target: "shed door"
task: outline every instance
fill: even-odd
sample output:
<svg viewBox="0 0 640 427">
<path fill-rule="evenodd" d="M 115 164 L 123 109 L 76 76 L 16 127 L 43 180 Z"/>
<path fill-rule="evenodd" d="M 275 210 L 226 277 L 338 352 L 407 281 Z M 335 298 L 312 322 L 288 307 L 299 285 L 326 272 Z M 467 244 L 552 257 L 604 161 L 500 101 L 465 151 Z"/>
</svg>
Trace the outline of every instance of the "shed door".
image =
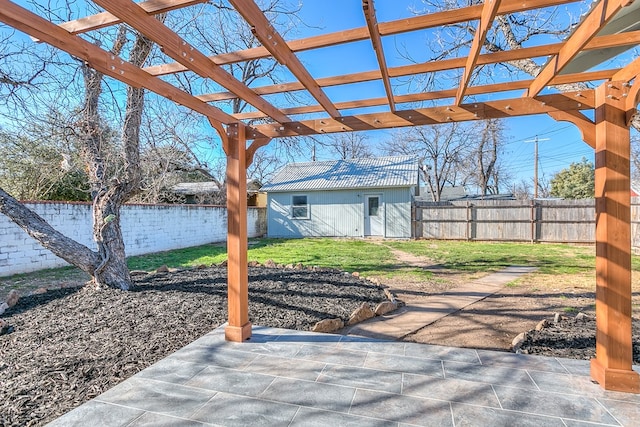
<svg viewBox="0 0 640 427">
<path fill-rule="evenodd" d="M 380 195 L 367 195 L 366 198 L 365 214 L 364 223 L 365 221 L 364 232 L 365 236 L 383 236 L 383 223 L 384 225 L 382 204 Z"/>
</svg>

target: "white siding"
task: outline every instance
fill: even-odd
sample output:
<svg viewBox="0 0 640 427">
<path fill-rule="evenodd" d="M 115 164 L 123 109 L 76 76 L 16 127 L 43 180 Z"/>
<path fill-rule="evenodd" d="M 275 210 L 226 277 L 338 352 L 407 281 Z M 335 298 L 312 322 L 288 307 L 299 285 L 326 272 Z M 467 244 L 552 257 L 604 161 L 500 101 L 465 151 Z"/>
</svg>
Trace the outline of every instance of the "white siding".
<svg viewBox="0 0 640 427">
<path fill-rule="evenodd" d="M 411 238 L 411 197 L 409 188 L 393 188 L 391 189 L 351 190 L 268 193 L 268 224 L 267 228 L 269 237 L 364 237 L 364 194 L 381 194 L 385 216 L 385 237 L 402 238 Z M 291 219 L 291 198 L 292 194 L 306 194 L 309 207 L 309 219 Z"/>
</svg>

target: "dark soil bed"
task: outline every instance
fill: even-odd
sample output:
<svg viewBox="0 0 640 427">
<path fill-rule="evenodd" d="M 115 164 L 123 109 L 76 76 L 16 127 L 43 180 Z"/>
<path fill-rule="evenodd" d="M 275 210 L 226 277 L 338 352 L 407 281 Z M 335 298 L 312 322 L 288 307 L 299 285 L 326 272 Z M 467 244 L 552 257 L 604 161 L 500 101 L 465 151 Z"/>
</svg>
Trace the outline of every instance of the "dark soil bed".
<svg viewBox="0 0 640 427">
<path fill-rule="evenodd" d="M 596 324 L 595 317 L 587 316 L 579 320 L 574 317 L 565 317 L 554 324 L 553 319 L 549 319 L 549 326 L 539 331 L 529 331 L 521 349 L 522 353 L 588 360 L 595 357 L 595 350 L 596 342 L 595 338 Z M 640 364 L 640 320 L 634 318 L 632 328 L 633 356 L 634 364 Z"/>
<path fill-rule="evenodd" d="M 21 298 L 16 306 L 6 311 L 2 317 L 15 330 L 11 333 L 0 336 L 0 426 L 22 426 L 43 425 L 168 355 L 225 322 L 227 318 L 226 287 L 226 268 L 215 267 L 170 273 L 159 273 L 135 278 L 135 286 L 129 293 L 111 289 L 97 291 L 84 288 L 61 289 Z M 318 320 L 339 317 L 346 321 L 351 313 L 365 301 L 373 306 L 386 298 L 382 288 L 362 279 L 334 270 L 315 271 L 256 267 L 249 270 L 250 320 L 258 325 L 309 331 Z"/>
</svg>

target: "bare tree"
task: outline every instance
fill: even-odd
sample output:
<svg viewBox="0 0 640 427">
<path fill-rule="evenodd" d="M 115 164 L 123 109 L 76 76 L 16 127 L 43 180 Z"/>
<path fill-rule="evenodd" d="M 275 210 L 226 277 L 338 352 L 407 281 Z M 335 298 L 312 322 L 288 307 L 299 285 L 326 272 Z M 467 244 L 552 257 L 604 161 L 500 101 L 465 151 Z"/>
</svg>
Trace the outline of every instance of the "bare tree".
<svg viewBox="0 0 640 427">
<path fill-rule="evenodd" d="M 445 184 L 456 185 L 458 177 L 457 173 L 460 169 L 461 161 L 467 152 L 471 137 L 461 124 L 456 123 L 418 127 L 395 131 L 391 140 L 386 142 L 384 149 L 389 155 L 414 155 L 420 159 L 422 176 L 434 201 L 439 201 Z"/>
<path fill-rule="evenodd" d="M 321 139 L 316 139 L 316 142 L 326 150 L 332 156 L 338 156 L 341 160 L 373 157 L 373 151 L 369 143 L 367 134 L 363 133 L 349 132 L 351 133 L 341 133 L 333 134 Z"/>
</svg>

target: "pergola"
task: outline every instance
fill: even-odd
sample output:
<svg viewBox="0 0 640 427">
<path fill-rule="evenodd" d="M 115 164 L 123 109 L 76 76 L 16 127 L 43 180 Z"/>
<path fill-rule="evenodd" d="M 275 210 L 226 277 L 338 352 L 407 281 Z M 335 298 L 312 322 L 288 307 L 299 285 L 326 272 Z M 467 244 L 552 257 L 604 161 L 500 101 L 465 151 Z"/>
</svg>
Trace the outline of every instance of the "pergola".
<svg viewBox="0 0 640 427">
<path fill-rule="evenodd" d="M 631 305 L 630 180 L 630 125 L 638 103 L 640 58 L 629 60 L 622 68 L 571 72 L 574 58 L 613 49 L 636 47 L 640 42 L 640 31 L 629 30 L 612 34 L 602 29 L 635 6 L 632 0 L 598 0 L 564 41 L 493 53 L 481 49 L 496 16 L 572 3 L 572 0 L 487 0 L 481 4 L 388 22 L 377 22 L 374 0 L 361 0 L 367 26 L 295 40 L 285 40 L 253 0 L 227 0 L 250 26 L 261 46 L 209 57 L 153 15 L 202 3 L 206 0 L 149 0 L 138 3 L 127 0 L 93 0 L 105 12 L 60 24 L 49 21 L 8 0 L 0 0 L 0 20 L 40 41 L 63 50 L 101 72 L 128 85 L 146 89 L 204 115 L 220 135 L 227 158 L 228 206 L 228 288 L 229 314 L 226 339 L 241 342 L 251 336 L 248 308 L 246 170 L 257 150 L 275 138 L 417 126 L 453 122 L 545 114 L 578 127 L 585 142 L 595 149 L 596 179 L 596 280 L 597 350 L 591 365 L 591 377 L 606 389 L 640 393 L 640 376 L 632 370 Z M 383 37 L 467 22 L 476 28 L 468 56 L 389 68 L 382 44 Z M 141 69 L 82 38 L 81 34 L 124 22 L 159 45 L 166 56 L 166 63 Z M 364 40 L 375 53 L 379 67 L 371 71 L 314 78 L 296 53 Z M 222 69 L 222 65 L 272 56 L 295 77 L 295 81 L 274 85 L 249 87 Z M 536 78 L 475 86 L 471 85 L 473 72 L 482 65 L 534 58 L 547 60 Z M 452 89 L 396 95 L 390 79 L 452 69 L 462 70 L 459 84 Z M 332 102 L 325 88 L 370 81 L 382 82 L 387 97 Z M 161 76 L 187 71 L 221 85 L 226 92 L 192 95 Z M 318 103 L 280 109 L 267 99 L 269 95 L 304 90 Z M 219 103 L 238 97 L 254 107 L 256 111 L 229 115 Z M 579 82 L 595 88 L 561 93 L 555 86 Z M 374 113 L 343 115 L 344 110 L 376 106 L 382 109 Z M 439 100 L 440 106 L 425 108 L 403 108 L 413 102 Z M 491 101 L 475 102 L 469 97 L 491 94 Z M 320 118 L 296 119 L 314 113 Z M 246 124 L 253 119 L 262 119 L 261 124 Z M 521 96 L 508 94 L 521 89 Z"/>
</svg>

